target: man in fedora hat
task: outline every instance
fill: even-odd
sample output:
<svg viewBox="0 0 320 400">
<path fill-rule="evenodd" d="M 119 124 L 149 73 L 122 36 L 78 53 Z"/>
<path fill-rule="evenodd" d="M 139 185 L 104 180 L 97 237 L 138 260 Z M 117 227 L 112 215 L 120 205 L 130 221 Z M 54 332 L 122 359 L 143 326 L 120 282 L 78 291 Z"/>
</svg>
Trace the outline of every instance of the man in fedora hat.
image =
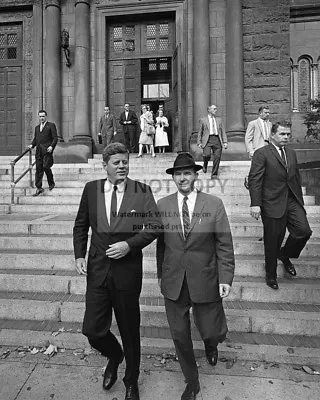
<svg viewBox="0 0 320 400">
<path fill-rule="evenodd" d="M 162 218 L 163 230 L 157 241 L 157 274 L 162 293 L 165 299 L 166 312 L 171 332 L 182 371 L 185 377 L 187 385 L 180 400 L 194 400 L 200 390 L 198 372 L 192 345 L 189 310 L 192 306 L 194 319 L 196 325 L 204 342 L 206 358 L 211 365 L 217 364 L 218 354 L 217 345 L 225 340 L 227 329 L 226 320 L 222 303 L 222 299 L 228 297 L 234 274 L 234 254 L 232 238 L 229 224 L 223 202 L 217 197 L 195 190 L 195 182 L 202 167 L 196 164 L 192 156 L 188 153 L 179 153 L 172 168 L 167 169 L 166 173 L 171 175 L 177 187 L 178 191 L 158 201 L 158 208 Z"/>
</svg>

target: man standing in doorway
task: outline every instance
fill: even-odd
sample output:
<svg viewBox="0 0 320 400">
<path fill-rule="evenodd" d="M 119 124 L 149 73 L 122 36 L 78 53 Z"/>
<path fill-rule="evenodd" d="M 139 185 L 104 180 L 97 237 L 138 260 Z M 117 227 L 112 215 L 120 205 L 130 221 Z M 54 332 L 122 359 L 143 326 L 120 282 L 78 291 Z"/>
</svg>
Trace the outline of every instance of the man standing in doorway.
<svg viewBox="0 0 320 400">
<path fill-rule="evenodd" d="M 134 111 L 130 110 L 130 106 L 127 102 L 124 106 L 124 110 L 121 114 L 120 117 L 119 122 L 123 127 L 123 131 L 125 139 L 125 143 L 127 148 L 130 153 L 134 153 L 136 151 L 137 145 L 137 134 L 136 134 L 138 119 L 136 114 Z"/>
<path fill-rule="evenodd" d="M 197 142 L 199 147 L 203 150 L 203 172 L 206 173 L 207 171 L 208 162 L 211 157 L 211 150 L 213 155 L 213 165 L 211 175 L 211 179 L 217 178 L 218 173 L 219 165 L 221 157 L 222 147 L 227 150 L 227 136 L 225 132 L 221 118 L 215 116 L 217 111 L 217 106 L 212 105 L 208 107 L 208 115 L 200 120 L 200 128 L 198 134 L 198 138 Z"/>
<path fill-rule="evenodd" d="M 32 143 L 27 147 L 31 149 L 36 147 L 36 162 L 35 185 L 37 189 L 33 196 L 37 196 L 44 192 L 42 186 L 43 174 L 46 173 L 48 183 L 50 192 L 55 186 L 55 184 L 51 168 L 53 164 L 53 151 L 58 141 L 56 125 L 54 123 L 47 121 L 47 112 L 44 110 L 40 110 L 38 113 L 40 124 L 35 127 L 35 134 Z"/>
<path fill-rule="evenodd" d="M 73 230 L 74 249 L 76 268 L 79 274 L 87 275 L 86 306 L 83 324 L 83 333 L 88 339 L 90 344 L 109 360 L 105 370 L 102 387 L 107 391 L 115 384 L 119 365 L 125 356 L 126 367 L 123 381 L 126 387 L 125 400 L 139 400 L 138 380 L 140 367 L 141 346 L 140 341 L 140 312 L 139 299 L 142 283 L 142 249 L 153 241 L 161 227 L 161 223 L 150 187 L 140 182 L 129 179 L 129 152 L 122 143 L 112 143 L 103 150 L 103 166 L 106 173 L 106 179 L 92 181 L 87 183 L 84 188 Z M 114 311 L 122 342 L 122 347 L 111 330 L 112 317 Z M 89 228 L 91 228 L 91 238 L 87 264 L 85 258 L 86 257 Z"/>
<path fill-rule="evenodd" d="M 105 147 L 112 142 L 113 138 L 116 134 L 116 121 L 114 116 L 110 111 L 109 107 L 105 105 L 104 110 L 104 115 L 100 117 L 98 137 L 99 135 L 102 139 L 103 146 Z"/>
<path fill-rule="evenodd" d="M 255 151 L 260 148 L 269 144 L 270 137 L 272 124 L 269 120 L 270 111 L 268 106 L 261 106 L 258 111 L 259 117 L 256 119 L 249 122 L 247 128 L 245 135 L 245 143 L 247 151 L 249 155 L 249 159 L 251 160 Z M 244 184 L 248 190 L 248 179 L 246 176 Z"/>
<path fill-rule="evenodd" d="M 264 243 L 266 278 L 266 284 L 273 289 L 278 290 L 277 273 L 277 259 L 281 260 L 287 273 L 292 276 L 296 276 L 296 271 L 289 258 L 298 258 L 312 233 L 306 216 L 296 155 L 295 151 L 287 147 L 291 131 L 291 124 L 285 121 L 273 124 L 271 132 L 270 143 L 254 152 L 248 180 L 251 200 L 250 215 L 256 219 L 262 218 L 264 233 Z M 281 247 L 287 227 L 289 235 L 283 247 Z"/>
<path fill-rule="evenodd" d="M 234 274 L 234 253 L 231 232 L 226 212 L 222 201 L 217 197 L 195 190 L 195 183 L 201 166 L 197 165 L 190 153 L 179 153 L 172 168 L 167 169 L 166 173 L 171 175 L 177 187 L 177 192 L 158 201 L 158 209 L 162 218 L 164 231 L 159 237 L 157 243 L 157 273 L 162 293 L 165 299 L 165 307 L 169 325 L 181 368 L 187 384 L 180 400 L 194 400 L 200 390 L 198 370 L 194 354 L 191 336 L 189 311 L 192 306 L 194 320 L 204 343 L 206 358 L 209 364 L 216 365 L 218 358 L 218 344 L 224 341 L 228 330 L 222 300 L 229 295 Z"/>
</svg>

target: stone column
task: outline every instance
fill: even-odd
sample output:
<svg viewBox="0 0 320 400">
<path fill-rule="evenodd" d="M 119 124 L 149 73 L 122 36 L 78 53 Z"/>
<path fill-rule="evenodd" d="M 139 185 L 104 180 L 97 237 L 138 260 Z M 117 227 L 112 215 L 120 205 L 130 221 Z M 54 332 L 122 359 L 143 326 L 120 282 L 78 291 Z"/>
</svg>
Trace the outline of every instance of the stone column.
<svg viewBox="0 0 320 400">
<path fill-rule="evenodd" d="M 226 29 L 226 130 L 229 140 L 240 141 L 244 141 L 244 92 L 243 73 L 244 69 L 243 62 L 243 44 L 242 21 L 242 0 L 226 0 L 226 19 L 225 23 Z"/>
<path fill-rule="evenodd" d="M 75 0 L 75 52 L 74 75 L 74 139 L 80 139 L 82 142 L 90 140 L 91 142 L 90 125 L 90 44 L 90 0 Z"/>
<path fill-rule="evenodd" d="M 46 26 L 44 51 L 45 69 L 45 79 L 44 83 L 45 89 L 45 107 L 48 114 L 48 120 L 55 123 L 57 127 L 59 141 L 63 141 L 61 129 L 61 105 L 62 101 L 61 90 L 61 30 L 60 12 L 61 14 L 60 0 L 45 0 L 45 16 Z"/>
<path fill-rule="evenodd" d="M 193 2 L 193 83 L 193 126 L 194 130 L 198 130 L 199 126 L 199 119 L 207 113 L 207 108 L 210 103 L 210 89 L 211 85 L 210 76 L 210 58 L 209 35 L 209 0 L 197 0 Z"/>
<path fill-rule="evenodd" d="M 299 110 L 299 87 L 298 80 L 299 82 L 298 75 L 298 64 L 296 64 L 292 66 L 293 82 L 292 81 L 293 89 L 293 99 L 291 99 L 292 103 L 292 111 L 294 112 L 298 112 Z"/>
<path fill-rule="evenodd" d="M 313 64 L 311 65 L 312 77 L 312 99 L 316 99 L 318 96 L 318 64 Z"/>
</svg>

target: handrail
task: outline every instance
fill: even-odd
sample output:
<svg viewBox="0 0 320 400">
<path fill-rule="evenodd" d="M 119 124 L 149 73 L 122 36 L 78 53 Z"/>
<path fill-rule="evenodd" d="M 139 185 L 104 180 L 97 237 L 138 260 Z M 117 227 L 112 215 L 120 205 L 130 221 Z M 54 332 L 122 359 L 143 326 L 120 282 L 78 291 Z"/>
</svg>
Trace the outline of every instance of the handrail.
<svg viewBox="0 0 320 400">
<path fill-rule="evenodd" d="M 32 150 L 28 147 L 26 150 L 13 160 L 10 162 L 11 168 L 11 205 L 15 204 L 14 203 L 14 190 L 17 183 L 29 172 L 29 184 L 31 188 L 32 186 L 32 169 L 36 162 L 34 161 L 32 164 Z M 29 164 L 28 168 L 24 171 L 22 173 L 16 180 L 14 179 L 15 173 L 14 169 L 16 164 L 19 160 L 23 158 L 23 156 L 27 154 L 28 152 L 29 154 Z"/>
</svg>

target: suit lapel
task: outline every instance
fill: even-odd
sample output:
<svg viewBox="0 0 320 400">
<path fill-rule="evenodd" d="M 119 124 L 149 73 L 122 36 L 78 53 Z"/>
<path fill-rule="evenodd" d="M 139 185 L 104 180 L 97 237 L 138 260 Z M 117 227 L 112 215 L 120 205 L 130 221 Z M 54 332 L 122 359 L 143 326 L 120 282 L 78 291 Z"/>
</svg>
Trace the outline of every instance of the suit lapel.
<svg viewBox="0 0 320 400">
<path fill-rule="evenodd" d="M 287 165 L 286 167 L 285 163 L 280 156 L 274 145 L 270 143 L 270 145 L 269 143 L 270 149 L 271 151 L 276 158 L 287 171 Z M 287 153 L 286 154 L 287 156 Z"/>
<path fill-rule="evenodd" d="M 197 193 L 196 201 L 192 217 L 190 226 L 189 235 L 192 230 L 197 222 L 199 221 L 204 205 L 204 201 L 201 195 L 201 191 Z"/>
<path fill-rule="evenodd" d="M 185 240 L 184 238 L 179 211 L 178 200 L 178 191 L 173 197 L 172 195 L 172 200 L 171 204 L 172 208 L 170 211 L 172 211 L 168 214 L 172 216 L 172 221 L 171 225 L 179 227 L 178 232 L 178 233 L 180 237 L 183 241 Z"/>
<path fill-rule="evenodd" d="M 108 221 L 106 212 L 105 199 L 104 186 L 106 179 L 102 179 L 104 180 L 99 180 L 97 183 L 97 227 L 99 232 L 109 232 L 110 230 L 110 226 Z"/>
</svg>

